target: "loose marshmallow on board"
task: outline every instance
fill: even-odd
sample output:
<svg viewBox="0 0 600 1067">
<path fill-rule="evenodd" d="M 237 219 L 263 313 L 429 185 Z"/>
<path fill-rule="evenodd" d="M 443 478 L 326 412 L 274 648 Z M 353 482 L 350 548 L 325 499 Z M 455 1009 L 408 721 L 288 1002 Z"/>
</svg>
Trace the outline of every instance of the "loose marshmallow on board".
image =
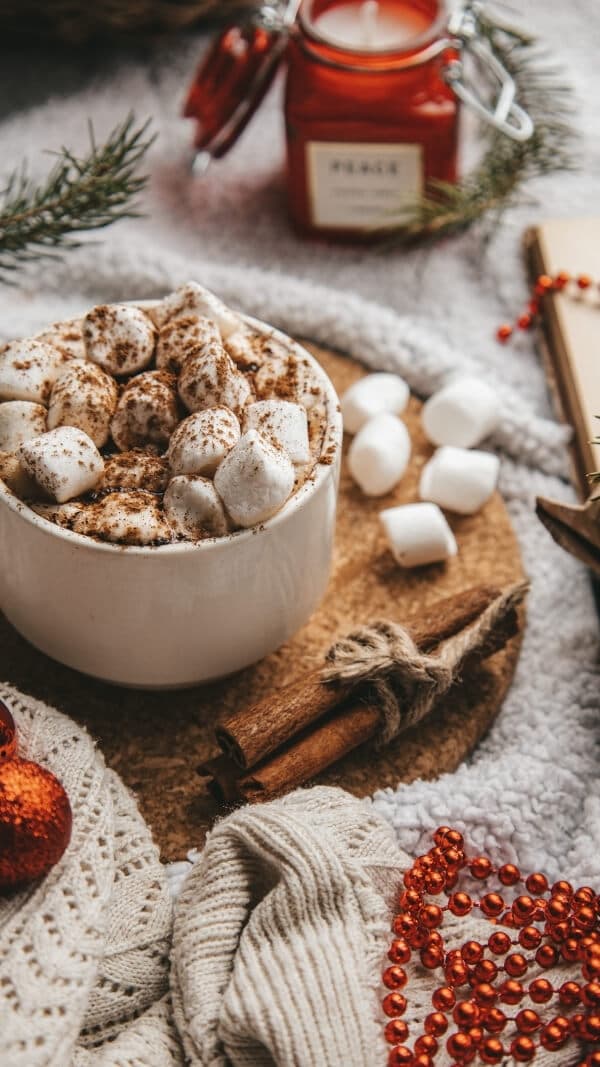
<svg viewBox="0 0 600 1067">
<path fill-rule="evenodd" d="M 183 363 L 194 348 L 222 342 L 217 324 L 204 317 L 195 315 L 176 317 L 164 324 L 159 331 L 156 349 L 156 365 L 158 369 L 164 369 L 176 374 L 180 372 Z"/>
<path fill-rule="evenodd" d="M 192 412 L 218 406 L 227 407 L 239 415 L 251 395 L 250 387 L 244 376 L 239 372 L 230 357 L 220 343 L 194 348 L 184 361 L 178 381 L 178 389 L 180 397 L 188 410 Z"/>
<path fill-rule="evenodd" d="M 0 404 L 0 452 L 12 452 L 17 450 L 21 444 L 45 432 L 47 428 L 46 418 L 47 414 L 45 407 L 39 404 L 28 401 L 8 401 Z"/>
<path fill-rule="evenodd" d="M 379 516 L 394 558 L 401 566 L 409 568 L 442 561 L 457 554 L 457 545 L 453 534 L 443 514 L 437 505 L 430 503 L 413 503 L 383 510 Z"/>
<path fill-rule="evenodd" d="M 499 472 L 499 458 L 493 454 L 477 450 L 470 450 L 448 446 L 444 446 L 438 449 L 422 471 L 419 489 L 421 499 L 432 502 L 443 508 L 465 515 L 474 514 L 488 501 L 496 488 Z"/>
<path fill-rule="evenodd" d="M 65 426 L 47 432 L 21 445 L 18 451 L 18 458 L 26 473 L 51 497 L 59 503 L 63 503 L 95 487 L 101 478 L 104 467 L 103 459 L 91 438 L 77 427 Z"/>
<path fill-rule="evenodd" d="M 126 376 L 140 371 L 149 365 L 153 357 L 157 331 L 149 317 L 140 308 L 128 304 L 96 305 L 83 319 L 83 336 L 88 359 L 98 364 L 107 372 L 117 377 Z"/>
<path fill-rule="evenodd" d="M 293 489 L 295 477 L 294 468 L 286 452 L 262 436 L 255 430 L 250 430 L 243 435 L 218 468 L 214 481 L 215 487 L 233 521 L 243 527 L 250 527 L 271 517 L 283 506 Z"/>
<path fill-rule="evenodd" d="M 63 425 L 76 426 L 88 434 L 99 448 L 109 439 L 110 424 L 117 405 L 118 390 L 114 379 L 94 363 L 88 360 L 78 360 L 72 359 L 66 366 L 54 384 L 50 397 L 48 415 L 48 430 Z"/>
<path fill-rule="evenodd" d="M 411 452 L 411 443 L 409 434 L 404 423 L 393 414 L 385 412 L 375 416 L 364 425 L 355 436 L 348 451 L 348 465 L 351 476 L 367 496 L 380 496 L 390 492 L 403 476 L 409 461 Z"/>
<path fill-rule="evenodd" d="M 165 447 L 179 420 L 174 377 L 165 371 L 148 371 L 133 378 L 127 384 L 120 396 L 116 411 L 111 423 L 111 432 L 114 442 L 121 451 L 153 444 Z"/>
<path fill-rule="evenodd" d="M 164 506 L 166 517 L 173 530 L 185 537 L 196 539 L 206 536 L 223 536 L 228 532 L 229 524 L 223 505 L 211 480 L 193 475 L 179 475 L 171 480 L 164 496 Z"/>
<path fill-rule="evenodd" d="M 43 404 L 47 403 L 53 385 L 67 361 L 67 357 L 49 342 L 28 338 L 11 342 L 0 351 L 0 400 L 20 400 Z"/>
<path fill-rule="evenodd" d="M 212 475 L 225 457 L 241 437 L 239 421 L 233 412 L 224 407 L 214 407 L 191 415 L 180 423 L 170 439 L 167 458 L 171 470 L 176 474 L 187 474 Z"/>
<path fill-rule="evenodd" d="M 202 316 L 213 321 L 217 326 L 223 341 L 240 329 L 241 319 L 215 295 L 195 282 L 191 281 L 180 287 L 164 299 L 159 311 L 160 319 L 164 322 L 183 316 L 195 315 Z"/>
<path fill-rule="evenodd" d="M 285 450 L 294 464 L 303 464 L 309 462 L 310 456 L 307 417 L 305 408 L 298 404 L 281 400 L 262 400 L 249 405 L 244 412 L 244 430 L 256 429 L 264 436 L 272 439 Z"/>
<path fill-rule="evenodd" d="M 492 388 L 479 378 L 466 376 L 453 380 L 427 400 L 422 409 L 422 424 L 428 438 L 434 444 L 470 448 L 476 446 L 497 429 L 499 418 L 499 408 L 497 396 Z"/>
<path fill-rule="evenodd" d="M 83 508 L 72 523 L 72 529 L 79 534 L 96 537 L 102 540 L 131 545 L 143 545 L 172 540 L 172 534 L 162 512 L 158 499 L 153 494 L 142 491 L 124 491 L 106 494 L 102 499 Z"/>
<path fill-rule="evenodd" d="M 409 398 L 409 388 L 404 380 L 395 374 L 382 372 L 370 374 L 356 382 L 345 391 L 340 400 L 344 429 L 347 433 L 356 434 L 366 422 L 376 415 L 386 412 L 399 415 L 405 408 Z"/>
</svg>

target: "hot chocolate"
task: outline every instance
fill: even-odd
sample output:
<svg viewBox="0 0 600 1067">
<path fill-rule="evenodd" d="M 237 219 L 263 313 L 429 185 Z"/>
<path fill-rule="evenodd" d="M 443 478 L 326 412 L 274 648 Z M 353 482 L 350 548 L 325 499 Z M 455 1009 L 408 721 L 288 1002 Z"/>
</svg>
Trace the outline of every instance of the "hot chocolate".
<svg viewBox="0 0 600 1067">
<path fill-rule="evenodd" d="M 325 450 L 326 408 L 322 388 L 308 360 L 280 339 L 255 330 L 215 296 L 192 281 L 156 304 L 139 307 L 131 304 L 95 306 L 82 320 L 56 324 L 35 338 L 12 342 L 0 350 L 0 477 L 14 494 L 45 519 L 85 536 L 122 545 L 155 545 L 225 536 L 267 521 L 311 477 Z"/>
</svg>

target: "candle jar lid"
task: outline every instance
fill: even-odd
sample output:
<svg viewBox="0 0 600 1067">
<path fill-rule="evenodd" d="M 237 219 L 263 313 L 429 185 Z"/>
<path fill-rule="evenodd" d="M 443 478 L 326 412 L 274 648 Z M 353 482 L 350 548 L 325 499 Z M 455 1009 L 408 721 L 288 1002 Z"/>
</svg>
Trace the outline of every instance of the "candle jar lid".
<svg viewBox="0 0 600 1067">
<path fill-rule="evenodd" d="M 236 142 L 262 101 L 286 52 L 290 35 L 303 45 L 315 61 L 333 67 L 373 72 L 382 68 L 372 62 L 374 56 L 405 67 L 417 66 L 445 53 L 450 57 L 444 68 L 444 77 L 458 98 L 482 117 L 515 141 L 525 141 L 533 134 L 533 125 L 528 115 L 516 102 L 514 80 L 496 57 L 480 32 L 478 14 L 482 6 L 480 0 L 468 0 L 447 18 L 444 0 L 419 7 L 422 12 L 428 10 L 421 31 L 399 45 L 392 41 L 390 47 L 359 47 L 339 42 L 319 24 L 318 13 L 333 5 L 317 0 L 286 0 L 279 4 L 275 0 L 254 13 L 245 24 L 230 26 L 213 42 L 192 83 L 184 109 L 184 116 L 197 119 L 195 171 L 204 171 L 211 160 L 221 158 Z M 482 93 L 467 72 L 465 60 L 468 53 L 473 58 L 480 76 L 487 75 L 487 92 Z"/>
</svg>

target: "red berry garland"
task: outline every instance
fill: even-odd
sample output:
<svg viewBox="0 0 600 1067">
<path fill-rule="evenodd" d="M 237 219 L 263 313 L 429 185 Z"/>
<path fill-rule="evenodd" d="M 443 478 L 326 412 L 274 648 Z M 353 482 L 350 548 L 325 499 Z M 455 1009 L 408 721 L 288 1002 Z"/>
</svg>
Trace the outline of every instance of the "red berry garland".
<svg viewBox="0 0 600 1067">
<path fill-rule="evenodd" d="M 532 287 L 531 296 L 526 309 L 517 318 L 514 324 L 504 323 L 499 326 L 496 331 L 496 339 L 501 343 L 506 343 L 513 335 L 515 327 L 522 330 L 528 330 L 536 323 L 539 317 L 543 298 L 551 293 L 567 290 L 579 295 L 593 287 L 594 283 L 590 276 L 584 273 L 572 278 L 568 272 L 561 271 L 553 276 L 544 274 L 538 275 Z"/>
<path fill-rule="evenodd" d="M 395 935 L 388 952 L 390 963 L 381 976 L 387 991 L 382 1003 L 386 1019 L 384 1034 L 389 1045 L 388 1067 L 432 1067 L 443 1046 L 458 1067 L 468 1064 L 501 1064 L 508 1055 L 518 1063 L 531 1063 L 539 1049 L 559 1053 L 576 1040 L 585 1044 L 587 1052 L 578 1067 L 600 1067 L 600 898 L 588 885 L 577 889 L 564 879 L 551 886 L 540 871 L 524 877 L 513 863 L 495 868 L 487 856 L 466 857 L 461 833 L 444 825 L 435 832 L 433 847 L 406 871 L 392 926 Z M 440 983 L 431 996 L 432 1011 L 424 1018 L 422 1034 L 411 1035 L 404 1017 L 410 1002 L 406 965 L 412 962 L 439 973 Z M 507 929 L 493 931 L 485 944 L 470 938 L 461 948 L 447 951 L 441 931 L 446 914 L 464 918 L 476 909 L 491 922 Z M 526 978 L 532 964 L 549 972 L 558 962 L 580 963 L 581 977 L 556 986 L 547 978 Z M 478 901 L 458 886 L 465 874 L 482 883 L 494 875 L 501 889 L 486 891 Z M 522 886 L 522 893 L 515 889 L 508 901 L 503 888 Z M 416 1036 L 412 1049 L 406 1042 Z"/>
</svg>

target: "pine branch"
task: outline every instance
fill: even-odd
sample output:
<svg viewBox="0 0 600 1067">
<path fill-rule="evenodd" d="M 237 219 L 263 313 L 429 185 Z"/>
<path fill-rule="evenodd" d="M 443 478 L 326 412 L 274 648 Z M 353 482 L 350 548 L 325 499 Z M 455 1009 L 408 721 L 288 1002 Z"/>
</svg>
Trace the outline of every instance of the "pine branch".
<svg viewBox="0 0 600 1067">
<path fill-rule="evenodd" d="M 105 227 L 124 217 L 140 217 L 133 201 L 147 183 L 147 177 L 136 174 L 137 166 L 154 140 L 153 136 L 148 137 L 149 121 L 140 126 L 136 126 L 134 115 L 130 114 L 125 121 L 112 131 L 103 145 L 97 147 L 91 123 L 89 127 L 90 147 L 88 154 L 79 158 L 64 146 L 56 153 L 57 162 L 45 179 L 37 185 L 28 178 L 25 166 L 16 169 L 9 177 L 0 197 L 0 282 L 9 283 L 18 267 L 42 256 L 51 257 L 80 244 L 73 235 L 82 232 Z"/>
<path fill-rule="evenodd" d="M 549 65 L 534 39 L 515 30 L 500 26 L 479 13 L 480 30 L 494 53 L 514 79 L 519 103 L 528 112 L 534 123 L 534 133 L 527 142 L 516 142 L 487 124 L 483 128 L 487 146 L 478 167 L 458 183 L 431 182 L 424 197 L 401 214 L 387 244 L 410 243 L 423 238 L 437 238 L 461 232 L 488 216 L 490 233 L 503 211 L 521 201 L 522 187 L 527 180 L 556 171 L 573 169 L 573 162 L 569 152 L 573 138 L 569 89 L 560 82 L 559 72 Z"/>
</svg>

